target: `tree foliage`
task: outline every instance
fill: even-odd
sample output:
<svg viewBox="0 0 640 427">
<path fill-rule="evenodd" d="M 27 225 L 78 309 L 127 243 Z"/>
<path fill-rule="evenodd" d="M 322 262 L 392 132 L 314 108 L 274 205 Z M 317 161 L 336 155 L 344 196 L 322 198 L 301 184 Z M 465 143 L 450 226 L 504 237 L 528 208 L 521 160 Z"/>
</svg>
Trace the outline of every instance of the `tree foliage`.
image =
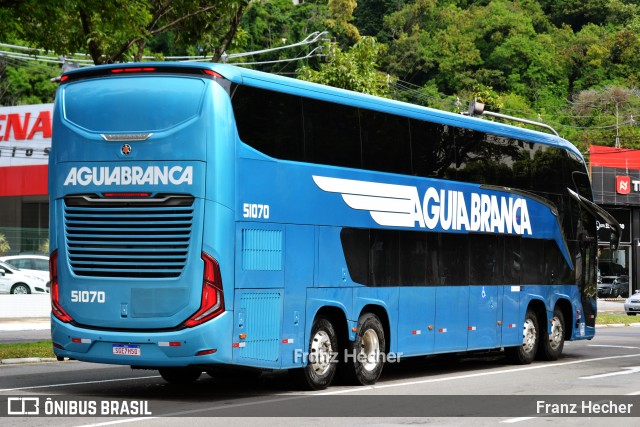
<svg viewBox="0 0 640 427">
<path fill-rule="evenodd" d="M 23 0 L 6 2 L 7 6 L 3 4 L 1 13 L 9 22 L 0 24 L 0 35 L 11 34 L 35 47 L 50 50 L 62 55 L 70 55 L 77 52 L 87 52 L 95 64 L 101 64 L 142 59 L 148 40 L 169 31 L 175 35 L 176 41 L 184 45 L 199 44 L 203 51 L 211 54 L 216 61 L 232 41 L 249 0 L 112 0 L 108 1 L 100 0 Z"/>
<path fill-rule="evenodd" d="M 377 43 L 374 38 L 365 36 L 360 38 L 348 51 L 342 51 L 336 43 L 329 45 L 329 52 L 326 62 L 320 65 L 319 71 L 307 66 L 301 67 L 298 71 L 298 77 L 304 80 L 351 90 L 378 96 L 388 96 L 390 79 L 386 74 L 376 70 L 377 59 L 383 53 L 383 46 Z"/>
<path fill-rule="evenodd" d="M 373 94 L 387 96 L 462 113 L 474 97 L 484 100 L 488 109 L 550 124 L 586 152 L 589 144 L 614 145 L 616 134 L 623 147 L 640 148 L 640 129 L 636 121 L 640 115 L 637 91 L 640 83 L 640 3 L 636 0 L 309 0 L 294 3 L 290 0 L 0 0 L 0 40 L 51 51 L 61 56 L 84 51 L 97 63 L 128 61 L 146 55 L 162 56 L 192 54 L 218 60 L 224 52 L 256 51 L 277 48 L 303 40 L 309 33 L 326 31 L 332 42 L 321 51 L 316 44 L 272 51 L 235 60 L 252 63 L 250 67 Z M 0 63 L 0 103 L 45 102 L 53 97 L 50 67 L 33 68 L 7 61 L 4 70 Z M 589 111 L 579 108 L 581 100 L 597 98 L 613 90 L 627 91 L 629 95 L 616 112 L 602 104 Z"/>
</svg>

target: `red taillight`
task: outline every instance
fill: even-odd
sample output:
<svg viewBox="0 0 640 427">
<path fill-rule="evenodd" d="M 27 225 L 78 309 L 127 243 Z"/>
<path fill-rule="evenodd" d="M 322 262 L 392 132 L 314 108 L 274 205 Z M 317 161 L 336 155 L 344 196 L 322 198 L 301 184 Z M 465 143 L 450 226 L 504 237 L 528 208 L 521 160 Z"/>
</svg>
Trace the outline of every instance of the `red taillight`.
<svg viewBox="0 0 640 427">
<path fill-rule="evenodd" d="M 212 70 L 206 69 L 202 71 L 208 75 L 212 76 L 216 78 L 224 78 L 223 76 L 216 72 Z"/>
<path fill-rule="evenodd" d="M 203 282 L 201 304 L 199 310 L 187 320 L 183 323 L 187 327 L 193 327 L 203 323 L 221 314 L 224 310 L 224 306 L 223 293 L 219 266 L 216 260 L 207 254 L 203 252 L 202 257 L 204 264 Z"/>
<path fill-rule="evenodd" d="M 120 68 L 112 69 L 111 72 L 114 73 L 127 73 L 146 72 L 151 72 L 156 71 L 156 68 L 152 67 L 133 67 L 131 68 Z"/>
<path fill-rule="evenodd" d="M 53 315 L 61 321 L 67 323 L 73 320 L 59 304 L 59 289 L 58 282 L 57 263 L 58 251 L 56 250 L 51 254 L 49 262 L 50 278 L 50 291 L 52 307 L 52 311 Z"/>
</svg>

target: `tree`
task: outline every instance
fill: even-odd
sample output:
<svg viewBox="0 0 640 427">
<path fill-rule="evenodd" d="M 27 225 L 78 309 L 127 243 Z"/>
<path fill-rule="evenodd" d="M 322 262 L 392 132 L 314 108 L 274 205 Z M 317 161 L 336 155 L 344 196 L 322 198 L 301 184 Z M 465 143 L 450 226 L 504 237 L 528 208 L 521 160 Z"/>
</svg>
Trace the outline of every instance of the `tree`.
<svg viewBox="0 0 640 427">
<path fill-rule="evenodd" d="M 298 77 L 304 80 L 378 96 L 387 96 L 389 92 L 389 77 L 376 69 L 377 62 L 384 49 L 383 45 L 378 44 L 373 37 L 361 37 L 359 41 L 347 51 L 343 51 L 333 42 L 328 48 L 329 52 L 326 63 L 321 64 L 317 71 L 308 66 L 303 66 L 297 70 Z"/>
<path fill-rule="evenodd" d="M 599 145 L 612 145 L 619 148 L 624 144 L 626 148 L 640 148 L 640 132 L 635 126 L 635 120 L 632 113 L 640 108 L 640 92 L 623 87 L 609 86 L 602 90 L 591 89 L 580 92 L 575 96 L 573 105 L 575 113 L 579 118 L 579 123 L 588 130 L 581 135 L 580 142 L 586 145 L 594 144 Z"/>
<path fill-rule="evenodd" d="M 353 13 L 356 8 L 357 4 L 355 0 L 328 0 L 328 3 L 330 18 L 325 22 L 332 33 L 337 39 L 339 43 L 351 43 L 356 41 L 360 38 L 359 29 L 350 22 L 354 20 Z"/>
<path fill-rule="evenodd" d="M 204 54 L 209 53 L 213 61 L 217 61 L 232 41 L 237 31 L 242 15 L 250 0 L 114 0 L 110 1 L 96 0 L 69 0 L 62 2 L 54 0 L 20 0 L 1 3 L 0 15 L 11 23 L 0 23 L 0 36 L 11 34 L 27 42 L 33 47 L 50 50 L 62 55 L 70 55 L 77 52 L 88 52 L 95 64 L 122 62 L 141 59 L 148 41 L 155 36 L 172 31 L 182 46 L 199 44 Z"/>
<path fill-rule="evenodd" d="M 4 234 L 0 233 L 0 255 L 2 255 L 6 253 L 10 250 L 10 246 Z"/>
<path fill-rule="evenodd" d="M 326 1 L 306 1 L 295 6 L 291 0 L 252 1 L 243 17 L 241 26 L 246 33 L 246 51 L 256 51 L 280 47 L 302 41 L 314 32 L 321 32 L 326 30 L 326 20 L 330 18 Z M 253 62 L 284 61 L 275 63 L 253 64 L 249 66 L 263 71 L 279 73 L 295 72 L 300 65 L 297 61 L 286 62 L 287 59 L 305 56 L 319 45 L 313 44 L 308 46 L 291 49 L 274 50 L 257 55 L 239 58 L 238 62 Z"/>
</svg>

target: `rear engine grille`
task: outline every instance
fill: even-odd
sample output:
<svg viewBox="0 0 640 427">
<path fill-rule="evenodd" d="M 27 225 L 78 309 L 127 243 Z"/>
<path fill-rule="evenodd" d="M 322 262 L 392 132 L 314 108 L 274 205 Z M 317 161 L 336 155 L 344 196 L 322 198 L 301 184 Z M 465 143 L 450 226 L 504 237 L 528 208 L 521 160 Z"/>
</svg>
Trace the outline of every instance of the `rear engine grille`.
<svg viewBox="0 0 640 427">
<path fill-rule="evenodd" d="M 154 198 L 130 199 L 107 199 L 92 196 L 74 196 L 65 198 L 64 217 L 66 244 L 70 263 L 73 273 L 79 276 L 127 278 L 167 278 L 178 277 L 185 267 L 191 238 L 194 208 L 194 198 L 189 196 L 158 196 Z"/>
</svg>

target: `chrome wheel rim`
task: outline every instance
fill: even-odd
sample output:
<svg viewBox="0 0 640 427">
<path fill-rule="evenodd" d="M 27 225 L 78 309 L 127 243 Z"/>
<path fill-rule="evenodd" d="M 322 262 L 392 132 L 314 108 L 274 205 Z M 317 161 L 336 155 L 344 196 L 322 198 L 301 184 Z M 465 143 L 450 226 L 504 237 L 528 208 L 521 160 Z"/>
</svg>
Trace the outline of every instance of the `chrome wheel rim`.
<svg viewBox="0 0 640 427">
<path fill-rule="evenodd" d="M 563 337 L 563 326 L 558 317 L 555 317 L 550 320 L 551 325 L 551 329 L 549 335 L 549 344 L 551 349 L 556 350 L 561 345 Z"/>
<path fill-rule="evenodd" d="M 311 345 L 309 361 L 314 372 L 319 376 L 326 374 L 330 367 L 331 363 L 331 359 L 332 347 L 330 338 L 326 331 L 320 330 L 314 336 Z"/>
<path fill-rule="evenodd" d="M 523 335 L 523 350 L 527 353 L 533 352 L 535 350 L 536 342 L 536 328 L 534 322 L 530 319 L 526 319 L 524 324 Z"/>
<path fill-rule="evenodd" d="M 378 365 L 380 352 L 379 339 L 377 334 L 373 329 L 368 329 L 363 335 L 360 348 L 360 357 L 363 369 L 367 371 L 373 371 Z"/>
</svg>

